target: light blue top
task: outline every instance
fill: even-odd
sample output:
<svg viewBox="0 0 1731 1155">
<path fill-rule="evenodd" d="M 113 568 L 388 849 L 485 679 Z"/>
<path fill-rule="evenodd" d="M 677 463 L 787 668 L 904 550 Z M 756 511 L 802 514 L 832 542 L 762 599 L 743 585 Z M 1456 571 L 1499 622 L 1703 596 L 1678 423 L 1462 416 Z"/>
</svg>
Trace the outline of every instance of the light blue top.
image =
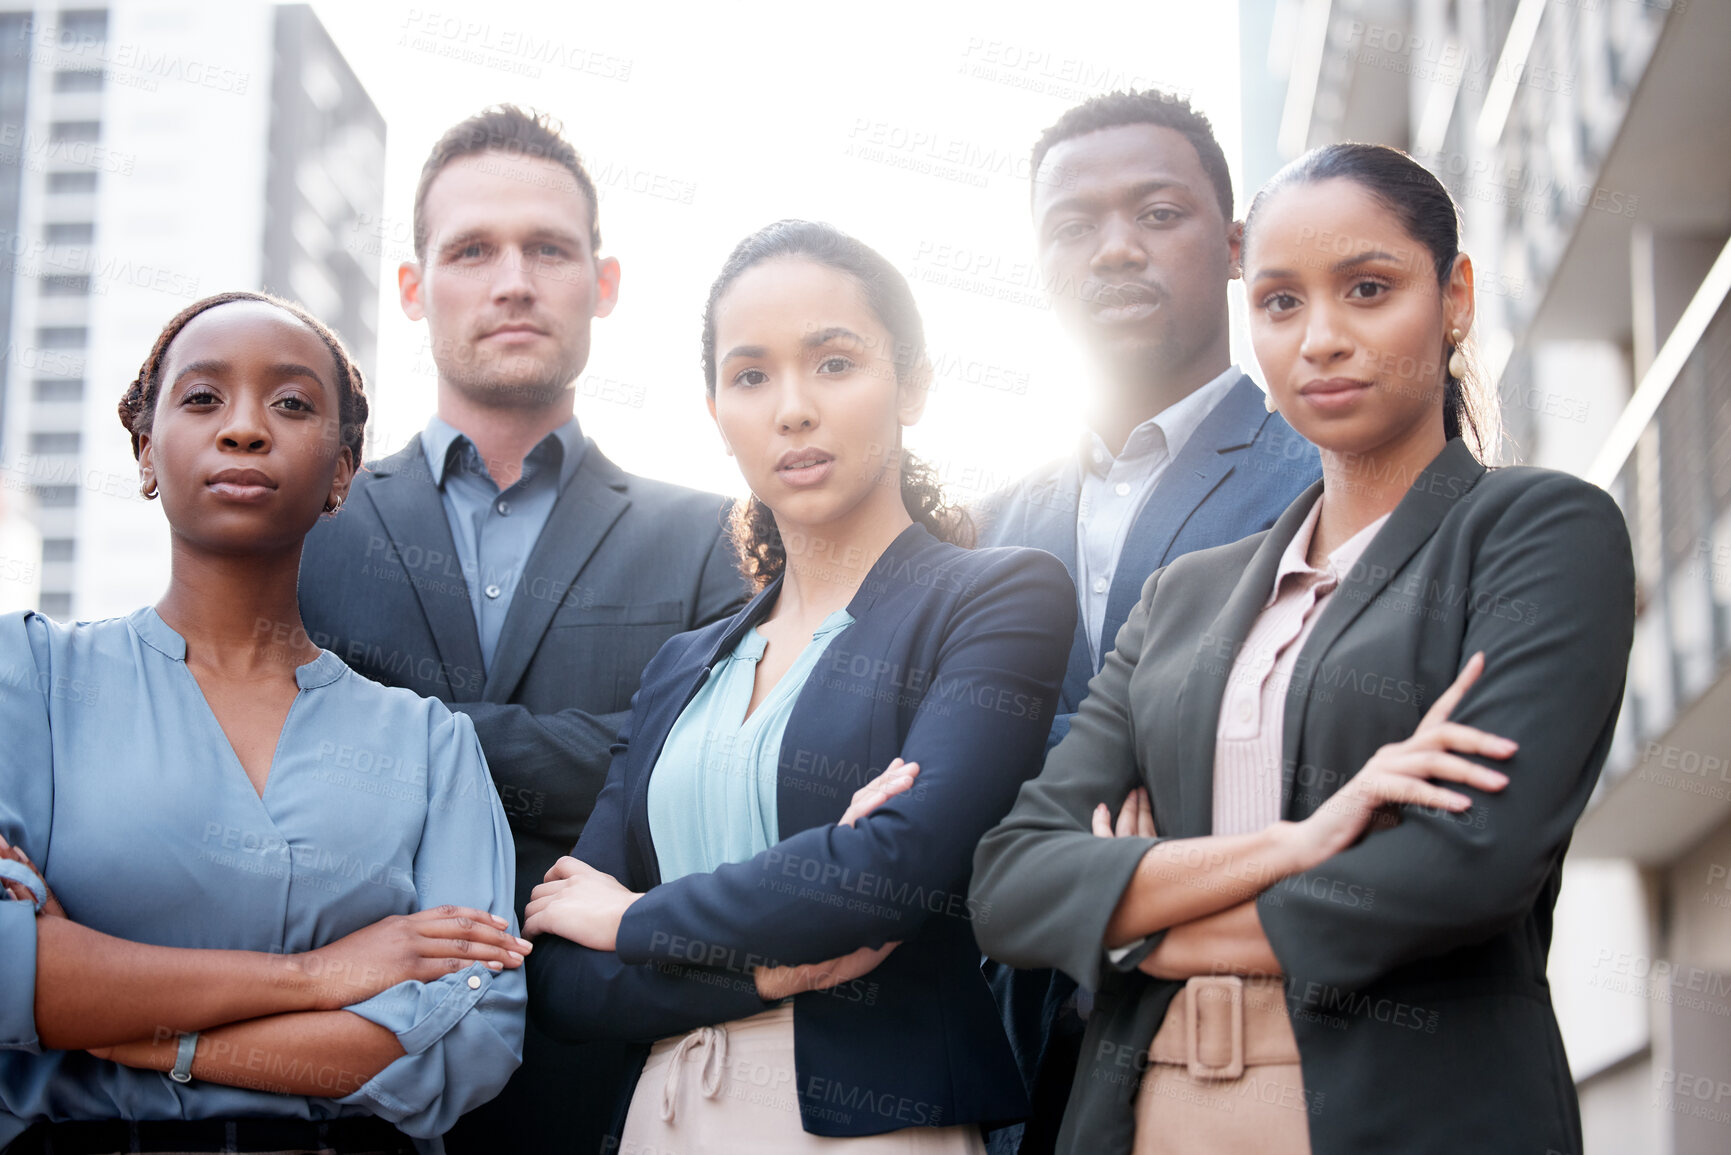
<svg viewBox="0 0 1731 1155">
<path fill-rule="evenodd" d="M 485 669 L 489 669 L 513 596 L 561 491 L 578 469 L 588 446 L 575 417 L 548 434 L 523 458 L 519 479 L 502 492 L 470 438 L 435 415 L 422 434 L 422 446 L 434 483 L 438 487 L 474 615 Z"/>
<path fill-rule="evenodd" d="M 746 632 L 729 655 L 719 661 L 708 678 L 674 723 L 650 775 L 647 803 L 650 831 L 663 883 L 690 874 L 714 872 L 721 865 L 750 859 L 780 841 L 776 792 L 783 734 L 801 688 L 832 639 L 855 620 L 844 608 L 827 615 L 794 662 L 748 719 L 745 715 L 754 691 L 757 664 L 767 643 L 756 627 Z"/>
<path fill-rule="evenodd" d="M 295 671 L 299 690 L 285 721 L 262 797 L 254 788 L 185 663 L 185 641 L 148 607 L 123 618 L 64 626 L 34 614 L 0 615 L 0 834 L 29 853 L 74 921 L 114 936 L 163 946 L 293 953 L 318 947 L 383 918 L 448 902 L 512 916 L 514 848 L 471 721 L 433 700 L 368 681 L 327 651 Z M 381 1116 L 440 1152 L 439 1136 L 464 1112 L 496 1095 L 520 1060 L 527 989 L 520 969 L 494 974 L 479 963 L 430 983 L 405 982 L 347 1009 L 394 1032 L 406 1052 L 353 1094 L 334 1100 L 253 1091 L 129 1068 L 80 1052 L 42 1051 L 35 1028 L 36 915 L 28 901 L 0 901 L 0 1148 L 35 1120 Z"/>
</svg>

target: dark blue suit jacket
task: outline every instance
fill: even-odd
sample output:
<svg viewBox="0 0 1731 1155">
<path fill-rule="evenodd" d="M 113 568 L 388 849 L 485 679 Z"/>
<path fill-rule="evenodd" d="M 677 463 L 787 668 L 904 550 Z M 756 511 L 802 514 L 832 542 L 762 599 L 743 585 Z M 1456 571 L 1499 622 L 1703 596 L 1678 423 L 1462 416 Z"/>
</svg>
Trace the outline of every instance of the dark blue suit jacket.
<svg viewBox="0 0 1731 1155">
<path fill-rule="evenodd" d="M 1228 544 L 1269 528 L 1297 495 L 1321 477 L 1319 453 L 1279 415 L 1267 412 L 1262 391 L 1247 374 L 1228 390 L 1167 467 L 1127 535 L 1113 577 L 1099 649 L 1103 659 L 1139 597 L 1148 576 L 1177 557 L 1201 549 Z M 1082 485 L 1082 466 L 1077 454 L 1068 454 L 985 500 L 975 512 L 981 525 L 980 546 L 1030 546 L 1048 551 L 1063 561 L 1074 581 L 1076 574 L 1077 509 Z M 1085 622 L 1077 620 L 1057 717 L 1047 747 L 1062 739 L 1098 667 L 1093 660 Z"/>
<path fill-rule="evenodd" d="M 916 524 L 903 531 L 874 565 L 847 609 L 856 620 L 833 639 L 798 696 L 782 742 L 777 802 L 780 843 L 749 860 L 662 884 L 647 815 L 648 783 L 667 733 L 713 667 L 772 608 L 780 586 L 775 581 L 732 619 L 672 639 L 649 664 L 598 803 L 574 854 L 644 894 L 620 925 L 617 953 L 592 951 L 558 938 L 543 938 L 529 961 L 533 1018 L 555 1038 L 647 1041 L 762 1012 L 751 971 L 758 965 L 813 963 L 893 941 L 901 943 L 871 975 L 850 984 L 794 997 L 797 1092 L 806 1131 L 835 1137 L 874 1134 L 909 1126 L 999 1121 L 1024 1115 L 1027 1102 L 989 990 L 980 974 L 973 922 L 991 915 L 965 903 L 973 849 L 980 836 L 1007 812 L 1022 782 L 1039 771 L 1073 629 L 1074 591 L 1061 563 L 1043 552 L 1018 549 L 969 551 L 939 541 Z M 855 791 L 897 756 L 920 763 L 918 784 L 851 827 L 836 825 Z"/>
<path fill-rule="evenodd" d="M 1247 376 L 1241 376 L 1192 434 L 1161 477 L 1127 535 L 1113 578 L 1098 652 L 1108 654 L 1150 574 L 1186 553 L 1228 544 L 1268 529 L 1299 494 L 1321 477 L 1319 454 L 1280 415 L 1267 412 L 1263 391 Z M 992 1137 L 991 1151 L 1038 1155 L 1051 1149 L 1074 1069 L 1082 1025 L 1075 1013 L 1066 1010 L 1077 987 L 1067 976 L 1051 970 L 1016 971 L 988 960 L 985 968 L 1026 1085 L 1035 1100 L 1026 1140 L 1017 1128 Z M 1037 547 L 1057 555 L 1075 578 L 1077 513 L 1082 482 L 1082 464 L 1072 453 L 989 498 L 977 511 L 983 545 Z M 1077 620 L 1057 715 L 1048 739 L 1049 750 L 1064 738 L 1098 668 L 1094 662 L 1085 623 Z M 1100 799 L 1115 809 L 1122 799 Z"/>
</svg>

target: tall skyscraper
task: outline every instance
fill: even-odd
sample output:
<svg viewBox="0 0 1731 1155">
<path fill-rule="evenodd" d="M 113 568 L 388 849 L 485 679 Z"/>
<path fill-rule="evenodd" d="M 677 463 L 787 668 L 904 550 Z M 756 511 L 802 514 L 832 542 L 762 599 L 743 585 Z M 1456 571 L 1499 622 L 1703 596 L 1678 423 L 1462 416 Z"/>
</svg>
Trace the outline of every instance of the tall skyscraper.
<svg viewBox="0 0 1731 1155">
<path fill-rule="evenodd" d="M 229 289 L 264 289 L 298 300 L 339 332 L 370 378 L 376 343 L 378 261 L 347 242 L 382 208 L 384 125 L 379 112 L 309 7 L 230 0 L 128 0 L 76 8 L 0 0 L 0 329 L 9 336 L 0 367 L 0 482 L 40 531 L 39 608 L 56 617 L 100 617 L 128 611 L 161 590 L 168 572 L 168 535 L 160 511 L 140 498 L 128 440 L 114 413 L 165 321 L 200 296 Z"/>
</svg>

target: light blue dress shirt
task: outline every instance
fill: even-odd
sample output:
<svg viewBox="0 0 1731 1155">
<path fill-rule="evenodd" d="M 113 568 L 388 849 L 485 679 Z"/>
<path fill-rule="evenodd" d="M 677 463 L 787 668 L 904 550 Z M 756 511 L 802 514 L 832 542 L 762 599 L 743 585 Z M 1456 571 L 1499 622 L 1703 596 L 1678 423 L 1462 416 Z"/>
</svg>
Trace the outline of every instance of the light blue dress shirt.
<svg viewBox="0 0 1731 1155">
<path fill-rule="evenodd" d="M 450 902 L 485 909 L 513 920 L 513 851 L 510 834 L 471 722 L 438 702 L 361 678 L 327 650 L 295 671 L 299 691 L 287 716 L 262 796 L 255 790 L 185 662 L 185 641 L 148 607 L 123 618 L 64 626 L 34 614 L 0 616 L 0 833 L 31 856 L 74 921 L 111 935 L 162 946 L 299 953 L 328 943 L 383 918 Z M 394 1032 L 406 1052 L 350 1096 L 328 1099 L 259 1092 L 129 1068 L 80 1052 L 42 1051 L 35 1028 L 36 915 L 28 901 L 0 901 L 0 1148 L 36 1119 L 191 1119 L 254 1116 L 314 1119 L 371 1114 L 388 1120 L 435 1152 L 457 1116 L 496 1095 L 520 1060 L 527 989 L 520 969 L 495 974 L 479 963 L 430 983 L 404 982 L 347 1009 Z"/>
<path fill-rule="evenodd" d="M 469 437 L 435 415 L 422 434 L 422 447 L 434 481 L 440 492 L 474 615 L 485 668 L 490 669 L 501 632 L 521 576 L 561 492 L 580 466 L 588 444 L 575 417 L 542 439 L 523 459 L 520 478 L 502 492 Z"/>
<path fill-rule="evenodd" d="M 748 719 L 745 714 L 754 693 L 757 665 L 768 643 L 756 627 L 746 632 L 729 655 L 721 660 L 671 728 L 650 777 L 647 804 L 651 837 L 663 883 L 689 874 L 710 873 L 723 864 L 746 861 L 780 841 L 776 795 L 783 734 L 800 691 L 831 640 L 855 620 L 844 608 L 827 615 L 802 651 Z"/>
<path fill-rule="evenodd" d="M 1129 435 L 1120 453 L 1114 456 L 1096 432 L 1088 431 L 1082 455 L 1082 485 L 1078 500 L 1076 584 L 1080 617 L 1085 626 L 1095 670 L 1100 668 L 1115 639 L 1102 637 L 1115 572 L 1129 532 L 1171 462 L 1176 459 L 1191 436 L 1244 374 L 1236 364 L 1176 403 L 1138 425 Z"/>
</svg>

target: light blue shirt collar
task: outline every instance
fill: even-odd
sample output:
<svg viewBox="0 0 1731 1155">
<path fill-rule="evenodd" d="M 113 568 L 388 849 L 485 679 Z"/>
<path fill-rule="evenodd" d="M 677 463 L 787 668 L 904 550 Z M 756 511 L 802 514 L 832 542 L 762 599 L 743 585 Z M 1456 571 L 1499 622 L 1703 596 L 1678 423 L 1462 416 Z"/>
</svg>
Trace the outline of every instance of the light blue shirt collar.
<svg viewBox="0 0 1731 1155">
<path fill-rule="evenodd" d="M 472 449 L 473 444 L 466 435 L 435 414 L 421 434 L 422 448 L 435 485 L 442 489 L 453 446 L 459 443 Z M 574 415 L 569 421 L 556 428 L 530 451 L 531 456 L 539 452 L 551 442 L 560 448 L 561 454 L 558 490 L 562 492 L 580 465 L 588 444 Z"/>
</svg>

